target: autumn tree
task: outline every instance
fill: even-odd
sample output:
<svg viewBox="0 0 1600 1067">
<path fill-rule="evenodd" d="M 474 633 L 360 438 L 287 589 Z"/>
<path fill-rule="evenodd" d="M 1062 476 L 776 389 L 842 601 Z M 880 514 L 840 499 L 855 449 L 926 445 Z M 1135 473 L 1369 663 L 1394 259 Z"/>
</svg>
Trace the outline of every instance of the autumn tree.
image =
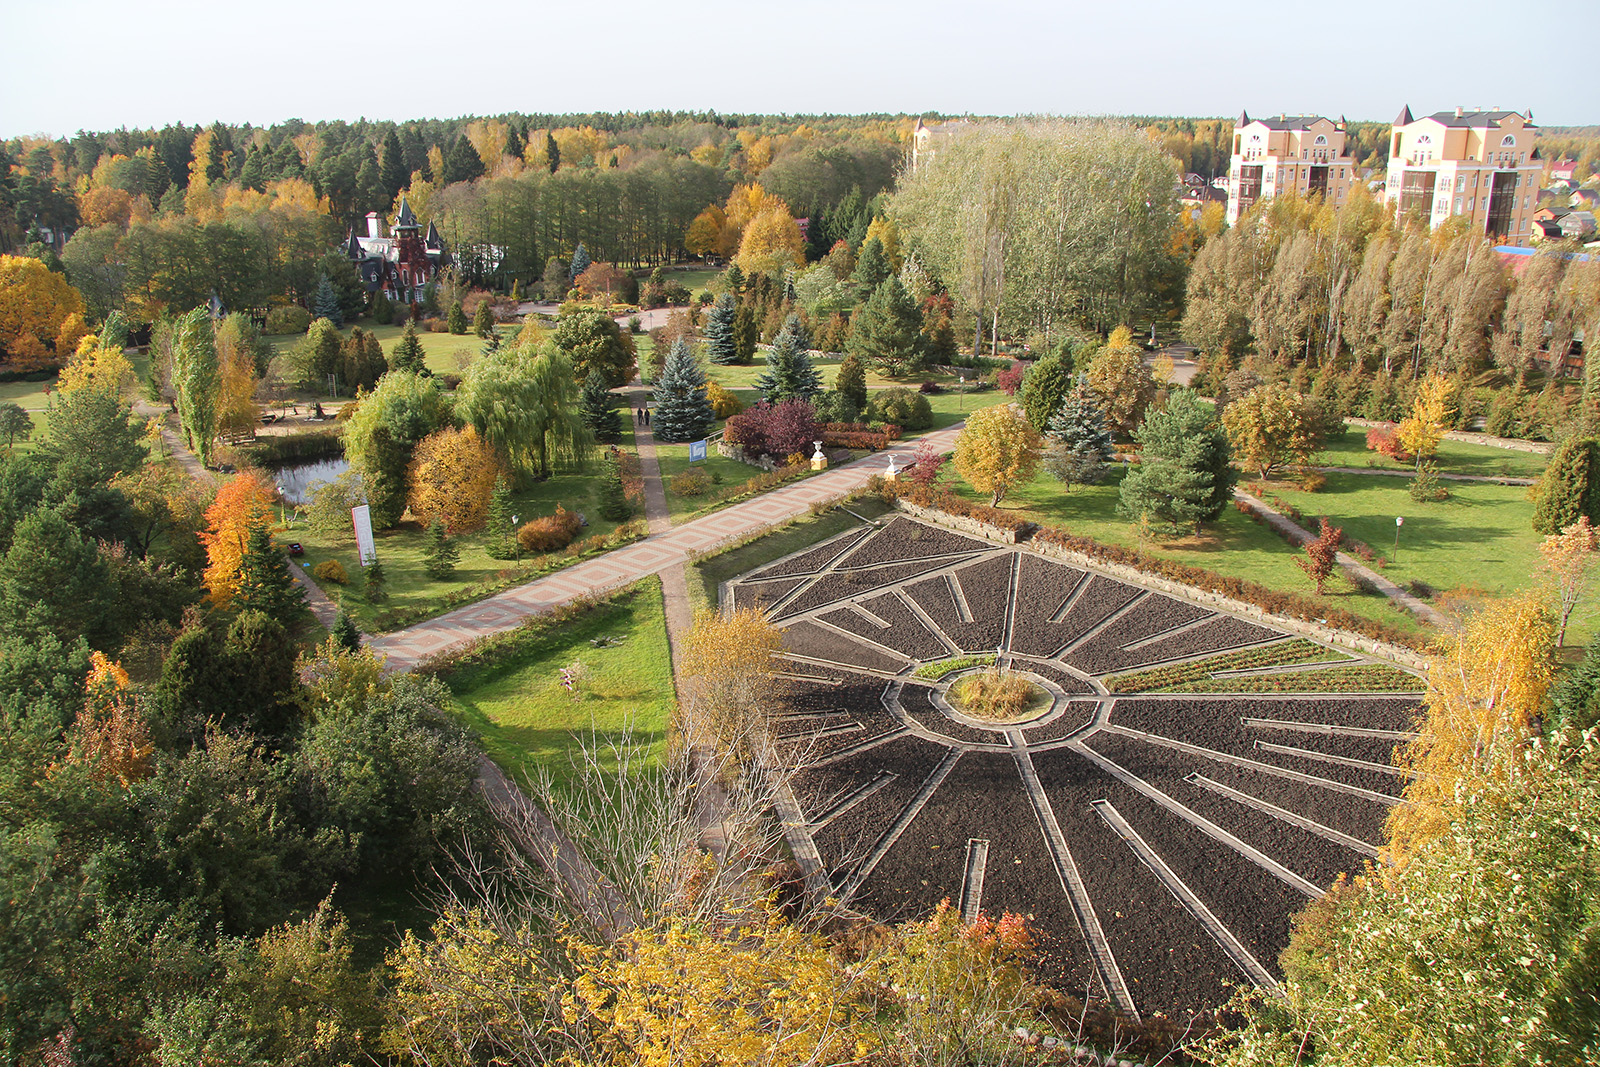
<svg viewBox="0 0 1600 1067">
<path fill-rule="evenodd" d="M 1234 458 L 1256 469 L 1263 480 L 1284 464 L 1307 464 L 1323 444 L 1324 415 L 1307 399 L 1279 383 L 1260 385 L 1227 405 L 1222 420 Z"/>
<path fill-rule="evenodd" d="M 1596 551 L 1600 544 L 1595 528 L 1586 514 L 1558 533 L 1545 536 L 1539 547 L 1545 570 L 1554 585 L 1559 619 L 1556 646 L 1563 645 L 1569 618 L 1586 593 L 1589 585 Z"/>
<path fill-rule="evenodd" d="M 1535 489 L 1533 527 L 1536 532 L 1547 535 L 1556 534 L 1586 517 L 1592 524 L 1600 523 L 1600 442 L 1591 437 L 1575 437 L 1562 444 L 1551 457 Z"/>
<path fill-rule="evenodd" d="M 154 773 L 154 747 L 145 715 L 133 696 L 127 671 L 96 650 L 90 654 L 91 668 L 85 683 L 85 700 L 68 735 L 69 761 L 86 765 L 91 776 L 99 780 L 114 779 L 126 790 Z"/>
<path fill-rule="evenodd" d="M 1415 456 L 1418 468 L 1436 454 L 1438 446 L 1444 435 L 1453 425 L 1456 384 L 1454 380 L 1435 373 L 1423 380 L 1418 387 L 1411 412 L 1396 428 L 1396 438 L 1405 451 Z"/>
<path fill-rule="evenodd" d="M 1219 427 L 1212 409 L 1191 390 L 1179 390 L 1172 395 L 1165 410 L 1150 410 L 1132 437 L 1140 446 L 1140 463 L 1128 471 L 1119 488 L 1118 513 L 1133 522 L 1152 523 L 1173 533 L 1196 531 L 1205 523 L 1218 519 L 1230 501 L 1236 474 L 1232 466 L 1227 437 Z"/>
<path fill-rule="evenodd" d="M 740 240 L 736 261 L 747 275 L 761 273 L 780 275 L 786 270 L 803 266 L 805 261 L 804 242 L 798 225 L 786 203 L 770 196 L 760 209 L 745 226 Z"/>
<path fill-rule="evenodd" d="M 636 369 L 636 354 L 631 336 L 623 332 L 612 317 L 592 305 L 569 304 L 562 308 L 552 335 L 555 345 L 563 351 L 571 362 L 579 382 L 586 382 L 591 375 L 598 373 L 610 388 L 624 384 L 632 378 Z"/>
<path fill-rule="evenodd" d="M 1309 576 L 1314 583 L 1316 595 L 1323 596 L 1325 583 L 1337 567 L 1337 557 L 1343 538 L 1342 528 L 1331 525 L 1326 517 L 1319 517 L 1320 531 L 1319 536 L 1306 542 L 1304 546 L 1304 558 L 1295 558 L 1293 562 Z"/>
<path fill-rule="evenodd" d="M 500 473 L 499 460 L 494 449 L 478 437 L 473 427 L 468 426 L 464 431 L 448 427 L 428 436 L 417 445 L 408 473 L 409 492 L 408 505 L 413 515 L 428 525 L 440 519 L 452 535 L 476 531 L 484 526 L 490 497 Z"/>
<path fill-rule="evenodd" d="M 1442 638 L 1440 653 L 1430 666 L 1422 720 L 1416 738 L 1401 749 L 1396 761 L 1409 774 L 1403 804 L 1391 810 L 1386 827 L 1388 857 L 1401 864 L 1447 831 L 1459 798 L 1516 773 L 1516 754 L 1528 735 L 1554 677 L 1552 651 L 1556 628 L 1538 594 L 1526 592 L 1491 604 L 1467 618 L 1458 633 Z"/>
<path fill-rule="evenodd" d="M 721 749 L 743 760 L 764 752 L 769 741 L 766 717 L 779 687 L 775 655 L 781 643 L 780 630 L 766 619 L 759 608 L 752 607 L 721 614 L 709 611 L 698 616 L 688 638 L 683 671 L 687 684 L 689 713 L 697 719 L 696 735 L 714 739 Z"/>
<path fill-rule="evenodd" d="M 1139 424 L 1156 392 L 1154 379 L 1128 327 L 1118 326 L 1086 370 L 1088 384 L 1101 399 L 1103 413 L 1113 434 L 1122 439 L 1128 438 Z"/>
<path fill-rule="evenodd" d="M 372 393 L 364 397 L 345 426 L 346 453 L 353 468 L 360 471 L 376 529 L 385 529 L 396 525 L 404 511 L 407 492 L 406 478 L 414 450 L 422 439 L 453 421 L 451 404 L 434 379 L 398 371 L 385 374 Z"/>
<path fill-rule="evenodd" d="M 256 527 L 270 528 L 277 488 L 254 471 L 246 471 L 231 478 L 219 489 L 215 500 L 205 511 L 206 528 L 199 535 L 209 560 L 203 580 L 214 605 L 224 608 L 231 602 L 239 582 L 241 562 L 247 549 L 251 533 Z"/>
<path fill-rule="evenodd" d="M 62 363 L 76 348 L 78 337 L 63 337 L 63 328 L 71 316 L 78 315 L 79 335 L 85 308 L 83 299 L 62 274 L 50 271 L 44 263 L 32 257 L 0 255 L 0 355 L 12 369 L 32 369 L 53 362 Z"/>
<path fill-rule="evenodd" d="M 1040 436 L 1024 415 L 1012 404 L 1003 404 L 973 412 L 955 443 L 953 459 L 957 473 L 978 491 L 990 494 L 992 505 L 999 505 L 1009 489 L 1032 478 L 1039 461 Z"/>
</svg>

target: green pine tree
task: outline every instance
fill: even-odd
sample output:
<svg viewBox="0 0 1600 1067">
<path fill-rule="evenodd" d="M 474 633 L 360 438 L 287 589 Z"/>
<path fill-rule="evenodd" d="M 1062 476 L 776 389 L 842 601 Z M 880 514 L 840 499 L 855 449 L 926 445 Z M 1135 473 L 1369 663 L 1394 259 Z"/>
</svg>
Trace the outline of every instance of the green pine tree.
<svg viewBox="0 0 1600 1067">
<path fill-rule="evenodd" d="M 495 321 L 490 301 L 486 298 L 480 301 L 474 315 L 472 326 L 473 333 L 480 338 L 486 338 L 494 331 Z"/>
<path fill-rule="evenodd" d="M 627 498 L 622 478 L 622 467 L 617 453 L 613 450 L 608 450 L 605 457 L 601 477 L 599 513 L 605 519 L 619 522 L 630 518 L 634 509 Z"/>
<path fill-rule="evenodd" d="M 891 265 L 883 249 L 881 241 L 875 237 L 865 241 L 861 248 L 855 271 L 852 277 L 864 292 L 874 292 L 892 274 Z"/>
<path fill-rule="evenodd" d="M 389 369 L 425 375 L 429 374 L 426 364 L 426 354 L 414 323 L 408 321 L 401 339 L 395 345 L 388 358 Z"/>
<path fill-rule="evenodd" d="M 387 598 L 386 585 L 386 576 L 380 561 L 375 560 L 364 568 L 364 594 L 369 603 L 379 603 Z"/>
<path fill-rule="evenodd" d="M 615 397 L 607 387 L 605 376 L 601 374 L 590 374 L 585 380 L 581 397 L 580 416 L 598 442 L 612 444 L 619 441 L 623 431 L 621 416 L 615 406 Z"/>
<path fill-rule="evenodd" d="M 1048 442 L 1043 467 L 1067 486 L 1098 483 L 1104 476 L 1108 464 L 1114 455 L 1113 441 L 1092 392 L 1081 379 L 1063 400 L 1056 414 L 1048 421 Z"/>
<path fill-rule="evenodd" d="M 822 390 L 821 378 L 795 332 L 787 323 L 775 339 L 767 355 L 767 368 L 757 379 L 756 386 L 765 400 L 774 405 L 787 400 L 797 399 L 809 401 Z"/>
<path fill-rule="evenodd" d="M 321 273 L 313 296 L 310 309 L 314 318 L 325 318 L 341 329 L 345 323 L 337 294 L 327 274 Z"/>
<path fill-rule="evenodd" d="M 354 652 L 359 650 L 361 646 L 361 634 L 348 612 L 341 610 L 331 633 L 337 644 L 347 651 Z"/>
<path fill-rule="evenodd" d="M 730 294 L 723 294 L 708 312 L 704 329 L 710 362 L 717 365 L 735 365 L 738 361 L 738 349 L 735 339 L 734 326 L 738 308 L 736 299 Z"/>
<path fill-rule="evenodd" d="M 684 338 L 680 338 L 673 343 L 654 395 L 656 408 L 652 413 L 652 427 L 656 438 L 668 443 L 700 440 L 714 423 L 715 417 L 706 393 L 707 379 Z"/>
<path fill-rule="evenodd" d="M 574 282 L 592 263 L 592 259 L 585 246 L 580 241 L 573 255 L 569 270 L 569 279 Z"/>
<path fill-rule="evenodd" d="M 458 299 L 452 303 L 447 316 L 447 327 L 449 332 L 454 335 L 465 335 L 468 331 L 468 323 L 461 303 Z"/>
<path fill-rule="evenodd" d="M 281 622 L 287 622 L 304 603 L 304 594 L 289 574 L 285 557 L 274 545 L 271 534 L 265 523 L 259 523 L 250 530 L 239 566 L 239 575 L 232 604 L 239 612 L 257 610 Z"/>
<path fill-rule="evenodd" d="M 1213 409 L 1189 389 L 1174 391 L 1165 410 L 1151 409 L 1132 436 L 1141 446 L 1141 463 L 1127 473 L 1120 487 L 1118 512 L 1133 522 L 1149 522 L 1174 534 L 1198 530 L 1203 524 L 1219 517 L 1229 502 L 1236 477 L 1226 436 L 1219 426 Z"/>
<path fill-rule="evenodd" d="M 921 315 L 898 278 L 891 276 L 880 285 L 856 314 L 847 350 L 891 376 L 913 371 L 921 365 Z"/>
<path fill-rule="evenodd" d="M 511 483 L 507 476 L 503 474 L 498 477 L 492 490 L 487 512 L 486 526 L 488 532 L 486 540 L 486 552 L 491 558 L 503 560 L 515 558 L 517 553 L 515 524 L 513 520 L 514 510 Z"/>
<path fill-rule="evenodd" d="M 1559 533 L 1586 515 L 1593 524 L 1600 525 L 1600 443 L 1594 438 L 1573 438 L 1561 446 L 1552 456 L 1535 490 L 1534 531 L 1546 535 Z"/>
<path fill-rule="evenodd" d="M 444 157 L 444 179 L 446 184 L 474 180 L 484 174 L 485 170 L 482 160 L 469 138 L 461 134 Z"/>
<path fill-rule="evenodd" d="M 435 519 L 427 531 L 425 546 L 425 570 L 429 577 L 435 580 L 447 580 L 453 575 L 460 554 L 459 549 L 452 539 L 447 536 L 445 522 L 441 519 Z"/>
<path fill-rule="evenodd" d="M 1063 402 L 1074 387 L 1072 356 L 1059 350 L 1037 361 L 1027 374 L 1020 390 L 1020 399 L 1028 419 L 1037 429 L 1044 430 L 1061 408 Z"/>
<path fill-rule="evenodd" d="M 833 389 L 848 398 L 858 411 L 866 407 L 868 394 L 866 382 L 865 366 L 860 358 L 854 354 L 847 354 L 837 369 Z"/>
<path fill-rule="evenodd" d="M 760 327 L 756 317 L 754 306 L 749 301 L 743 301 L 738 305 L 733 324 L 733 337 L 736 355 L 735 362 L 740 365 L 748 365 L 753 360 L 760 334 Z"/>
<path fill-rule="evenodd" d="M 561 154 L 558 144 L 551 133 L 547 131 L 545 141 L 545 153 L 549 172 L 553 174 L 557 172 L 561 161 Z"/>
<path fill-rule="evenodd" d="M 729 293 L 736 294 L 740 293 L 744 290 L 746 283 L 746 276 L 736 262 L 729 265 L 724 274 L 724 278 Z"/>
</svg>

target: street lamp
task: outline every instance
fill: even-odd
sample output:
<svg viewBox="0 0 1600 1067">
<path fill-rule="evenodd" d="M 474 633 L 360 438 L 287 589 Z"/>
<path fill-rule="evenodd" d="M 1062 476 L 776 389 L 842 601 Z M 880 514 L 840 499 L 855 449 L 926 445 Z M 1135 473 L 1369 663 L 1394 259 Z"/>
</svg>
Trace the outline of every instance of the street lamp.
<svg viewBox="0 0 1600 1067">
<path fill-rule="evenodd" d="M 958 397 L 958 411 L 964 411 L 964 394 L 965 378 L 963 374 L 959 376 Z"/>
<path fill-rule="evenodd" d="M 1397 562 L 1398 554 L 1398 546 L 1401 528 L 1404 522 L 1403 517 L 1397 516 L 1395 519 L 1396 531 L 1393 555 L 1393 559 Z"/>
<path fill-rule="evenodd" d="M 512 534 L 513 539 L 516 565 L 520 570 L 520 539 L 517 535 L 519 519 L 518 515 L 513 514 L 511 518 Z"/>
</svg>

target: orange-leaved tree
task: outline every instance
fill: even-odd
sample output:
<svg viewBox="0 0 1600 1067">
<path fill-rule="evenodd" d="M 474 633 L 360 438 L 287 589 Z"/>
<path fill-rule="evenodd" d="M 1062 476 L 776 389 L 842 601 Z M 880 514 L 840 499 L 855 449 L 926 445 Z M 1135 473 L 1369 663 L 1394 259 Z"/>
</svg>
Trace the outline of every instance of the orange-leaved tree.
<svg viewBox="0 0 1600 1067">
<path fill-rule="evenodd" d="M 207 527 L 199 535 L 209 560 L 203 579 L 212 602 L 218 606 L 225 606 L 231 601 L 238 583 L 240 567 L 251 531 L 259 526 L 272 524 L 272 507 L 277 495 L 276 487 L 256 472 L 246 471 L 231 479 L 219 489 L 214 502 L 204 511 Z"/>
<path fill-rule="evenodd" d="M 122 667 L 99 651 L 91 652 L 91 667 L 86 682 L 85 704 L 68 736 L 69 746 L 68 762 L 86 764 L 91 776 L 98 780 L 116 779 L 125 789 L 154 773 L 153 746 L 145 717 L 129 691 L 129 676 Z"/>
<path fill-rule="evenodd" d="M 1404 792 L 1405 803 L 1394 808 L 1388 818 L 1386 855 L 1401 864 L 1426 843 L 1448 831 L 1455 806 L 1491 781 L 1519 773 L 1520 755 L 1542 702 L 1554 678 L 1553 649 L 1556 627 L 1537 591 L 1525 591 L 1515 596 L 1492 602 L 1463 622 L 1459 633 L 1444 640 L 1429 669 L 1425 708 L 1417 737 L 1397 753 L 1396 762 L 1410 777 Z"/>
<path fill-rule="evenodd" d="M 425 524 L 442 519 L 451 535 L 478 530 L 484 525 L 495 483 L 501 472 L 501 466 L 495 450 L 469 426 L 463 430 L 448 428 L 429 435 L 417 445 L 408 473 L 408 504 L 413 514 Z"/>
</svg>

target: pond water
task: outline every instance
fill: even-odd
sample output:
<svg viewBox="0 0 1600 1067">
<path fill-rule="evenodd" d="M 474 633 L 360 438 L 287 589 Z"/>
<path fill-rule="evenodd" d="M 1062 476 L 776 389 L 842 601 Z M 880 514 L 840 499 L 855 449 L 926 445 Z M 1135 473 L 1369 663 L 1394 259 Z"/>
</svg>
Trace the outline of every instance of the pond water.
<svg viewBox="0 0 1600 1067">
<path fill-rule="evenodd" d="M 309 504 L 317 487 L 336 478 L 349 468 L 349 461 L 343 457 L 334 457 L 315 462 L 280 468 L 273 477 L 285 500 L 292 505 Z"/>
</svg>

